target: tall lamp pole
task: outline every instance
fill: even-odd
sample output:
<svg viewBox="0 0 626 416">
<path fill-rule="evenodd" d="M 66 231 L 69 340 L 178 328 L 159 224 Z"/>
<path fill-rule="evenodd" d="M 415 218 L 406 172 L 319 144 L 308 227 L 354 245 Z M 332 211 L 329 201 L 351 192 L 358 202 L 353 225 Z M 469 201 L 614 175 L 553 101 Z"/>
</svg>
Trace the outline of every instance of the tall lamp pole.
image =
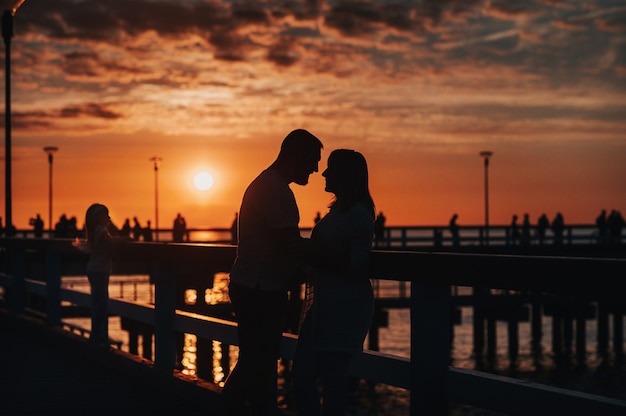
<svg viewBox="0 0 626 416">
<path fill-rule="evenodd" d="M 42 149 L 48 154 L 49 172 L 49 211 L 48 209 L 49 216 L 48 216 L 50 236 L 52 236 L 53 229 L 52 212 L 52 207 L 53 183 L 52 179 L 53 169 L 53 156 L 56 151 L 58 151 L 58 147 L 52 146 L 47 146 Z"/>
<path fill-rule="evenodd" d="M 159 157 L 155 156 L 150 159 L 154 165 L 154 175 L 155 197 L 155 240 L 158 241 L 158 232 L 159 228 L 158 217 L 158 172 L 160 161 L 163 160 Z"/>
<path fill-rule="evenodd" d="M 488 173 L 489 159 L 494 153 L 490 151 L 483 151 L 479 153 L 484 160 L 484 177 L 485 199 L 485 241 L 487 246 L 489 243 L 489 208 L 488 185 Z"/>
<path fill-rule="evenodd" d="M 11 39 L 13 36 L 13 15 L 25 0 L 0 1 L 0 6 L 2 9 L 2 16 L 1 20 L 2 30 L 2 36 L 4 40 L 5 48 L 5 220 L 7 236 L 12 236 L 14 228 L 13 227 L 12 215 L 11 162 L 12 157 L 11 152 L 11 95 L 10 88 L 11 84 L 10 79 L 11 74 L 10 57 L 10 51 Z"/>
</svg>

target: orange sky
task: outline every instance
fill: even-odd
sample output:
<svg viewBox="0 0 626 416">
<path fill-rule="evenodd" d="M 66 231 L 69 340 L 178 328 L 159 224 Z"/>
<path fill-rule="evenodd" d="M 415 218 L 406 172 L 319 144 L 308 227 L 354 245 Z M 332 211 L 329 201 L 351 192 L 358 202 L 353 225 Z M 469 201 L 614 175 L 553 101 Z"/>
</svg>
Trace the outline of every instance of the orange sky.
<svg viewBox="0 0 626 416">
<path fill-rule="evenodd" d="M 361 1 L 291 2 L 287 7 L 268 2 L 62 0 L 53 4 L 27 0 L 15 14 L 15 36 L 12 42 L 12 180 L 13 220 L 18 228 L 28 228 L 28 219 L 40 212 L 48 227 L 48 165 L 43 146 L 59 146 L 53 165 L 53 222 L 62 214 L 78 217 L 81 225 L 86 206 L 96 201 L 108 205 L 116 225 L 136 215 L 142 224 L 155 217 L 153 156 L 162 157 L 159 173 L 159 226 L 168 228 L 179 211 L 191 227 L 229 227 L 247 184 L 275 158 L 282 138 L 293 128 L 307 128 L 325 142 L 321 171 L 331 149 L 352 148 L 361 151 L 369 161 L 371 190 L 378 210 L 384 212 L 390 225 L 442 225 L 458 212 L 460 225 L 476 225 L 484 222 L 484 170 L 480 150 L 494 151 L 489 168 L 490 224 L 508 224 L 513 214 L 529 213 L 534 222 L 544 211 L 551 219 L 560 210 L 568 223 L 592 223 L 601 209 L 626 211 L 626 8 L 621 1 L 515 2 L 493 1 Z M 301 211 L 301 226 L 311 226 L 317 210 L 324 213 L 330 200 L 318 172 L 307 187 L 293 186 Z M 193 187 L 193 175 L 203 169 L 215 176 L 215 186 L 202 193 Z"/>
</svg>

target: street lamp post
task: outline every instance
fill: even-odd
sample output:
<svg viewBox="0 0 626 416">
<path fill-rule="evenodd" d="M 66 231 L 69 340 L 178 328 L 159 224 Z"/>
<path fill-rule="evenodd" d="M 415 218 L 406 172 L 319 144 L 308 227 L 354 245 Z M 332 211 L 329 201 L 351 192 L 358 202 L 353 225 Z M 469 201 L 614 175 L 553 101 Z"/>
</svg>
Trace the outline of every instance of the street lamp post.
<svg viewBox="0 0 626 416">
<path fill-rule="evenodd" d="M 150 159 L 154 165 L 154 175 L 155 197 L 155 240 L 158 241 L 158 232 L 159 228 L 158 215 L 158 172 L 160 161 L 163 160 L 159 157 L 155 156 Z"/>
<path fill-rule="evenodd" d="M 10 57 L 10 46 L 13 35 L 13 17 L 16 11 L 25 0 L 20 0 L 6 1 L 0 1 L 0 6 L 2 9 L 2 16 L 1 20 L 2 30 L 2 36 L 4 40 L 5 48 L 5 220 L 7 236 L 12 236 L 13 230 L 12 212 L 11 163 L 12 156 L 11 153 L 11 97 L 10 88 L 11 84 L 10 79 L 11 74 Z"/>
<path fill-rule="evenodd" d="M 488 185 L 488 173 L 489 159 L 494 153 L 490 151 L 483 151 L 479 153 L 484 160 L 484 177 L 485 199 L 485 242 L 487 246 L 489 243 L 489 208 Z"/>
<path fill-rule="evenodd" d="M 49 222 L 49 229 L 50 233 L 49 236 L 53 235 L 52 207 L 53 183 L 52 179 L 53 173 L 53 156 L 56 151 L 58 151 L 58 147 L 52 146 L 47 146 L 42 149 L 48 154 L 49 172 L 49 208 L 48 212 L 49 214 L 48 218 Z"/>
</svg>

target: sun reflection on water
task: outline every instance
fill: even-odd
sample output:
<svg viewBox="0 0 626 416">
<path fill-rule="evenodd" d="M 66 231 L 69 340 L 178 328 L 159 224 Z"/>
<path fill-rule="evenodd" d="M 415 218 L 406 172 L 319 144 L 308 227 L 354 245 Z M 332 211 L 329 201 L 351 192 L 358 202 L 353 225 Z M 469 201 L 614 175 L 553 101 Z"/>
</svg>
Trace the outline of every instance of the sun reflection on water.
<svg viewBox="0 0 626 416">
<path fill-rule="evenodd" d="M 184 336 L 184 346 L 183 355 L 181 363 L 183 367 L 182 373 L 188 375 L 193 376 L 197 375 L 197 346 L 196 348 L 197 339 L 196 335 L 185 333 Z"/>
<path fill-rule="evenodd" d="M 211 340 L 212 360 L 212 382 L 223 387 L 226 378 L 236 363 L 238 352 L 237 347 L 229 346 L 226 352 L 224 349 L 225 345 L 218 341 Z M 213 287 L 205 289 L 204 298 L 204 302 L 209 305 L 216 305 L 222 303 L 229 302 L 228 289 L 229 273 L 217 273 L 214 277 Z M 198 376 L 197 362 L 198 346 L 198 340 L 197 335 L 184 333 L 184 346 L 183 357 L 181 363 L 183 367 L 182 373 L 192 376 Z M 198 292 L 194 289 L 187 289 L 185 292 L 185 303 L 191 305 L 196 304 L 199 300 Z M 225 370 L 224 365 L 231 366 Z"/>
</svg>

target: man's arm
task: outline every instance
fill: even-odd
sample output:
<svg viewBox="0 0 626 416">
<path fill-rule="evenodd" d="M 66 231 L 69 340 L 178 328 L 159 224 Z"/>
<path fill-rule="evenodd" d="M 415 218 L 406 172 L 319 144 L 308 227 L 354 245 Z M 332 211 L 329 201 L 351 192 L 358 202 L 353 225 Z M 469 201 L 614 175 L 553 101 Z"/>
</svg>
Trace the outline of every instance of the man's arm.
<svg viewBox="0 0 626 416">
<path fill-rule="evenodd" d="M 313 242 L 309 239 L 301 236 L 299 228 L 295 227 L 285 227 L 271 231 L 274 233 L 274 237 L 280 246 L 288 253 L 301 262 L 309 265 L 314 255 L 314 247 Z"/>
</svg>

